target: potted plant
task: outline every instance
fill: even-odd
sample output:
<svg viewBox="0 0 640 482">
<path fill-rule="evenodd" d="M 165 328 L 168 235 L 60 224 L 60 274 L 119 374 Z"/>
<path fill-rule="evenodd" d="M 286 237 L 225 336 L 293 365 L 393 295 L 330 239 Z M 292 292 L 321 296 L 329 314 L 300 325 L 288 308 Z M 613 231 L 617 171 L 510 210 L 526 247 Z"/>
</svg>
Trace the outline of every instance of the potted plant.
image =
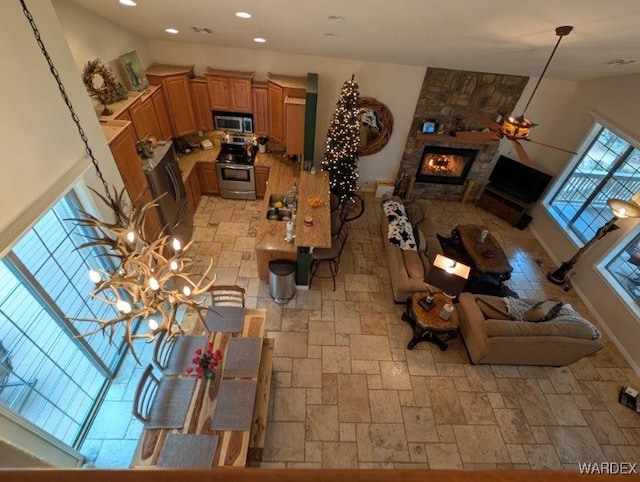
<svg viewBox="0 0 640 482">
<path fill-rule="evenodd" d="M 264 153 L 266 152 L 266 145 L 269 140 L 269 136 L 259 136 L 257 139 L 258 146 L 259 148 L 259 152 Z"/>
</svg>

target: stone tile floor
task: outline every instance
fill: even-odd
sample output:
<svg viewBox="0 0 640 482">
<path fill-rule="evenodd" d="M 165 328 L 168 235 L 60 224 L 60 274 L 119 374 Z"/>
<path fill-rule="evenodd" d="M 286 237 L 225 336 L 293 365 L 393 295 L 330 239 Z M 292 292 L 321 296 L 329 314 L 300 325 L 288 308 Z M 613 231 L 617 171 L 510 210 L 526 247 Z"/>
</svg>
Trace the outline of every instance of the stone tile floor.
<svg viewBox="0 0 640 482">
<path fill-rule="evenodd" d="M 219 284 L 238 284 L 247 288 L 247 306 L 267 309 L 267 335 L 275 339 L 274 373 L 263 467 L 298 468 L 335 468 L 578 469 L 578 462 L 640 462 L 640 416 L 617 402 L 618 388 L 624 384 L 640 385 L 639 379 L 605 335 L 606 348 L 595 356 L 561 368 L 522 366 L 471 366 L 461 340 L 453 340 L 445 353 L 432 344 L 421 343 L 412 351 L 405 350 L 412 330 L 399 318 L 404 307 L 393 303 L 379 225 L 380 200 L 366 193 L 366 214 L 352 223 L 340 266 L 335 292 L 331 280 L 315 280 L 309 290 L 300 290 L 288 304 L 276 305 L 269 297 L 268 285 L 258 280 L 253 242 L 260 219 L 261 201 L 235 201 L 203 196 L 195 216 L 194 242 L 189 254 L 197 258 L 213 257 Z M 448 234 L 457 223 L 484 223 L 503 246 L 515 271 L 507 284 L 523 298 L 562 297 L 593 321 L 585 306 L 573 292 L 566 293 L 545 280 L 545 273 L 555 266 L 529 230 L 516 230 L 486 211 L 456 202 L 429 201 L 429 214 L 440 234 Z M 108 396 L 107 410 L 128 420 L 109 426 L 108 437 L 99 438 L 99 425 L 110 419 L 101 413 L 84 446 L 97 467 L 126 467 L 140 432 L 140 425 L 129 417 L 132 391 L 142 368 L 126 362 L 122 377 L 127 383 L 115 383 Z"/>
</svg>

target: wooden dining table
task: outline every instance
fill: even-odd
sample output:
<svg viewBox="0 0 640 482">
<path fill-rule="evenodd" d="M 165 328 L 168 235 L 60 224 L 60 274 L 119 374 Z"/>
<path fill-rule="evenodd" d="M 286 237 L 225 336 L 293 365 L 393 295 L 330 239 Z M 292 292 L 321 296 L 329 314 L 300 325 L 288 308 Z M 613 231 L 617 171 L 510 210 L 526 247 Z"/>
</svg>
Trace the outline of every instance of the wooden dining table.
<svg viewBox="0 0 640 482">
<path fill-rule="evenodd" d="M 236 333 L 226 332 L 213 332 L 208 335 L 213 344 L 213 348 L 225 354 L 230 341 L 235 338 L 260 338 L 262 346 L 257 377 L 229 378 L 224 376 L 225 357 L 219 366 L 215 378 L 211 380 L 198 379 L 192 394 L 184 424 L 181 429 L 143 429 L 140 439 L 131 463 L 134 468 L 150 468 L 156 466 L 168 436 L 172 434 L 184 434 L 217 436 L 217 443 L 210 467 L 242 467 L 261 462 L 266 429 L 268 399 L 271 380 L 274 340 L 264 337 L 266 317 L 266 309 L 247 309 L 241 331 Z M 215 412 L 221 385 L 230 379 L 254 380 L 256 388 L 250 430 L 212 430 L 212 420 Z M 179 459 L 181 454 L 174 454 L 173 459 Z M 181 449 L 178 444 L 172 444 L 177 450 Z"/>
</svg>

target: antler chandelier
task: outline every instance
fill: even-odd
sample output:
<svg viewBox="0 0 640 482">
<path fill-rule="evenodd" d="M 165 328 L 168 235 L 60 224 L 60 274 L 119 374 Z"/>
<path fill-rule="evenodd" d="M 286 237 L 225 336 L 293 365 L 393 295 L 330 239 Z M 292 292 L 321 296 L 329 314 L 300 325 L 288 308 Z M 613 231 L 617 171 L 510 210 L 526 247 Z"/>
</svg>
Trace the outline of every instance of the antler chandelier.
<svg viewBox="0 0 640 482">
<path fill-rule="evenodd" d="M 139 338 L 153 339 L 161 332 L 166 332 L 169 339 L 183 332 L 176 318 L 178 308 L 182 305 L 191 307 L 200 321 L 204 323 L 200 310 L 201 299 L 215 282 L 215 275 L 211 275 L 213 264 L 211 258 L 207 267 L 201 275 L 194 275 L 198 264 L 183 255 L 191 243 L 183 246 L 177 238 L 164 235 L 150 240 L 145 233 L 146 216 L 157 206 L 157 198 L 145 204 L 136 204 L 128 214 L 124 210 L 123 191 L 115 199 L 117 210 L 115 223 L 107 223 L 84 211 L 81 218 L 72 220 L 80 226 L 91 228 L 96 235 L 86 236 L 91 240 L 81 245 L 79 249 L 102 247 L 105 251 L 104 255 L 112 260 L 115 267 L 112 271 L 93 269 L 89 271 L 89 278 L 95 285 L 90 294 L 93 298 L 114 307 L 118 315 L 108 320 L 89 318 L 74 318 L 78 320 L 99 323 L 97 328 L 83 335 L 87 336 L 103 330 L 111 339 L 117 325 L 122 323 L 125 331 L 124 338 L 137 360 L 133 340 Z M 143 334 L 134 334 L 136 320 L 147 319 L 149 331 Z M 105 203 L 109 204 L 108 200 L 96 192 Z"/>
<path fill-rule="evenodd" d="M 104 196 L 92 189 L 95 194 L 109 207 L 114 217 L 114 223 L 105 222 L 85 211 L 80 210 L 81 218 L 73 219 L 79 226 L 90 228 L 89 240 L 77 249 L 100 248 L 104 250 L 99 256 L 110 258 L 115 269 L 103 270 L 90 270 L 89 277 L 95 285 L 89 296 L 113 306 L 118 314 L 111 319 L 79 318 L 73 319 L 98 323 L 98 328 L 79 336 L 86 336 L 102 331 L 112 340 L 117 326 L 121 324 L 124 328 L 124 340 L 131 349 L 135 358 L 139 362 L 133 342 L 137 338 L 154 339 L 157 334 L 166 332 L 170 338 L 183 333 L 176 316 L 181 304 L 193 308 L 199 320 L 204 322 L 199 309 L 199 300 L 214 284 L 215 276 L 210 276 L 213 265 L 211 258 L 208 266 L 201 275 L 194 274 L 203 267 L 183 255 L 190 245 L 183 246 L 178 239 L 161 234 L 149 238 L 145 231 L 146 217 L 157 205 L 157 198 L 145 204 L 135 202 L 130 210 L 125 208 L 124 189 L 119 193 L 115 190 L 112 196 L 85 133 L 56 68 L 44 44 L 33 17 L 23 0 L 19 0 L 25 16 L 29 22 L 35 38 L 55 80 L 97 175 L 104 188 Z M 148 321 L 149 331 L 143 334 L 134 334 L 138 319 Z"/>
</svg>

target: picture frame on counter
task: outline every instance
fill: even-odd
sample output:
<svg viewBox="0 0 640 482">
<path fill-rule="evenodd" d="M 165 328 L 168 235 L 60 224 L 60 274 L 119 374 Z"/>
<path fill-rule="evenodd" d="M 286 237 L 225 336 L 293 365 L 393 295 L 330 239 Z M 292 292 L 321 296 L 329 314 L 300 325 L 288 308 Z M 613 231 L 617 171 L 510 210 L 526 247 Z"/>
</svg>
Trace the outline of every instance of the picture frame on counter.
<svg viewBox="0 0 640 482">
<path fill-rule="evenodd" d="M 132 51 L 122 55 L 118 59 L 119 64 L 123 80 L 129 90 L 141 92 L 149 87 L 149 82 L 147 78 L 143 67 L 139 59 L 136 51 Z"/>
</svg>

